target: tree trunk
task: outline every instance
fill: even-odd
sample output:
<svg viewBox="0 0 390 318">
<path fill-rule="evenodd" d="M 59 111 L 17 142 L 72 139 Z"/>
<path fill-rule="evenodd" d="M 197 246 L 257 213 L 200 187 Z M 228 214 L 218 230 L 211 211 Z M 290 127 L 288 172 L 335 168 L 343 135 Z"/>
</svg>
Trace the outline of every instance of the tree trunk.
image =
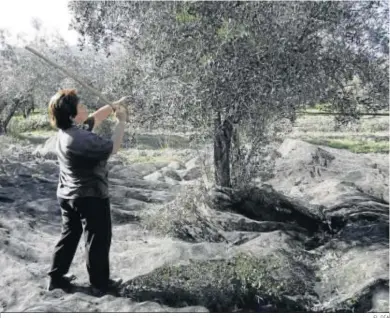
<svg viewBox="0 0 390 318">
<path fill-rule="evenodd" d="M 232 137 L 231 152 L 231 178 L 232 186 L 234 187 L 239 186 L 240 182 L 239 182 L 241 177 L 245 176 L 245 172 L 244 169 L 246 169 L 242 166 L 243 160 L 241 150 L 240 138 L 238 129 L 237 127 L 233 127 Z"/>
<path fill-rule="evenodd" d="M 231 141 L 232 137 L 233 127 L 229 120 L 225 120 L 221 125 L 221 116 L 220 112 L 216 112 L 214 120 L 214 155 L 215 177 L 216 185 L 231 188 L 230 162 Z"/>
<path fill-rule="evenodd" d="M 20 99 L 18 98 L 14 98 L 13 102 L 12 100 L 12 104 L 7 110 L 7 106 L 4 110 L 4 112 L 7 112 L 3 118 L 5 119 L 0 123 L 0 126 L 2 126 L 1 130 L 5 133 L 7 132 L 7 127 L 10 121 L 14 115 L 20 104 Z"/>
<path fill-rule="evenodd" d="M 2 101 L 1 103 L 0 101 L 0 117 L 2 112 L 3 112 L 7 105 L 6 102 Z"/>
<path fill-rule="evenodd" d="M 4 111 L 6 107 L 6 103 L 2 101 L 0 104 L 0 135 L 2 135 L 6 133 L 6 129 L 3 127 L 3 123 L 2 119 L 4 116 L 2 114 Z"/>
</svg>

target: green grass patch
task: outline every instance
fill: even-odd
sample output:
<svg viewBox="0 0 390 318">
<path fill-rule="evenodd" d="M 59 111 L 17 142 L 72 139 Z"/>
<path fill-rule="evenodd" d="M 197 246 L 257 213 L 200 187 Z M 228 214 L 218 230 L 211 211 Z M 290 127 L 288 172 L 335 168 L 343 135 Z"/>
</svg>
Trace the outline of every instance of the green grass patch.
<svg viewBox="0 0 390 318">
<path fill-rule="evenodd" d="M 49 119 L 47 114 L 33 113 L 29 117 L 25 118 L 21 115 L 13 116 L 8 126 L 8 131 L 11 133 L 15 133 L 32 132 L 37 130 L 39 131 L 46 130 L 50 130 L 52 129 L 50 125 Z"/>
<path fill-rule="evenodd" d="M 306 110 L 312 109 L 310 110 L 320 112 L 325 111 L 329 111 L 330 107 L 331 109 L 331 104 L 329 103 L 319 103 L 313 106 L 313 107 Z"/>
<path fill-rule="evenodd" d="M 309 113 L 317 114 L 315 113 L 320 113 L 325 111 L 324 109 L 312 108 L 308 108 L 301 111 L 304 112 L 311 114 Z"/>
<path fill-rule="evenodd" d="M 50 137 L 57 132 L 56 130 L 52 129 L 38 129 L 36 130 L 30 131 L 21 133 L 20 135 L 27 136 L 42 137 L 46 138 Z"/>
<path fill-rule="evenodd" d="M 345 149 L 355 153 L 389 153 L 389 141 L 377 141 L 363 140 L 343 139 L 321 138 L 316 138 L 304 137 L 303 140 L 313 144 L 325 146 L 338 149 Z"/>
<path fill-rule="evenodd" d="M 388 133 L 389 129 L 389 119 L 386 117 L 378 117 L 366 116 L 362 117 L 359 121 L 351 123 L 345 125 L 337 126 L 335 121 L 334 116 L 322 115 L 317 115 L 315 116 L 306 114 L 298 117 L 294 125 L 294 130 L 298 132 L 305 133 L 316 132 L 343 132 L 366 133 L 370 133 L 383 132 Z M 313 115 L 317 112 L 313 110 Z"/>
<path fill-rule="evenodd" d="M 183 159 L 180 155 L 180 153 L 176 153 L 176 151 L 172 149 L 150 150 L 128 149 L 119 149 L 118 155 L 122 160 L 128 164 L 141 163 L 169 163 L 173 161 L 180 161 Z"/>
<path fill-rule="evenodd" d="M 170 135 L 162 134 L 164 135 L 144 134 L 138 134 L 134 136 L 135 147 L 139 149 L 148 149 L 152 150 L 154 149 L 158 150 L 158 149 L 162 150 L 171 148 L 176 149 L 184 149 L 190 147 L 190 143 L 187 137 L 184 137 L 176 135 Z"/>
<path fill-rule="evenodd" d="M 15 141 L 21 142 L 25 142 L 29 144 L 41 144 L 45 142 L 49 137 L 54 136 L 52 135 L 56 133 L 54 130 L 35 130 L 37 131 L 25 132 L 20 132 L 22 133 L 16 132 L 10 132 L 9 135 L 13 137 Z"/>
<path fill-rule="evenodd" d="M 191 14 L 187 11 L 183 10 L 176 14 L 176 21 L 182 23 L 189 23 L 198 21 L 199 19 L 200 18 L 195 15 Z"/>
</svg>

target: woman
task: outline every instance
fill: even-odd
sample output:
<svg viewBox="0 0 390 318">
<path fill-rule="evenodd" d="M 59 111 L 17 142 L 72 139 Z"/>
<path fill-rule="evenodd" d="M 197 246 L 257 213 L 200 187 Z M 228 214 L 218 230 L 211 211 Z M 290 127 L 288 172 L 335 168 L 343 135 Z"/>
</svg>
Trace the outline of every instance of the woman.
<svg viewBox="0 0 390 318">
<path fill-rule="evenodd" d="M 66 89 L 60 91 L 51 98 L 49 105 L 49 115 L 52 126 L 58 129 L 58 138 L 56 148 L 60 168 L 57 195 L 62 215 L 62 230 L 61 237 L 55 248 L 49 280 L 48 290 L 60 288 L 68 291 L 71 286 L 70 282 L 72 278 L 65 276 L 68 271 L 74 256 L 82 233 L 84 233 L 86 252 L 86 263 L 91 286 L 100 291 L 105 292 L 111 287 L 118 283 L 109 278 L 109 253 L 111 242 L 111 221 L 108 182 L 107 161 L 111 154 L 115 154 L 119 150 L 124 134 L 125 123 L 127 116 L 125 109 L 119 105 L 124 99 L 109 105 L 103 106 L 89 117 L 86 107 L 81 104 L 75 90 Z M 117 121 L 111 140 L 103 138 L 93 133 L 92 130 L 108 117 L 113 111 L 116 115 Z"/>
</svg>

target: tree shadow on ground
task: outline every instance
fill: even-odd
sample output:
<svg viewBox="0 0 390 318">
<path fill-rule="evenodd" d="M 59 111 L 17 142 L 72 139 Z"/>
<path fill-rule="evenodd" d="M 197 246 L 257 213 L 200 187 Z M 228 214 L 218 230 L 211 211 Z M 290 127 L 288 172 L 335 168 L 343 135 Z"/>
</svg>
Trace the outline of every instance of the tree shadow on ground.
<svg viewBox="0 0 390 318">
<path fill-rule="evenodd" d="M 85 285 L 78 284 L 72 283 L 71 291 L 70 289 L 67 293 L 72 294 L 80 293 L 99 298 L 109 295 L 116 297 L 122 297 L 121 288 L 119 288 L 116 290 L 109 291 L 104 293 L 99 291 L 95 290 L 89 286 Z"/>
</svg>

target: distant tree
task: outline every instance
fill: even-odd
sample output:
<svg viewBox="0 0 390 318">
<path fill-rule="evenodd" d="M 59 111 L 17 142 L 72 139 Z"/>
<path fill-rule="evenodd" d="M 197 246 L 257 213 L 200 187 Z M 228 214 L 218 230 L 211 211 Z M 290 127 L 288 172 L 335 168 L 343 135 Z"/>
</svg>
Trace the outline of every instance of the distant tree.
<svg viewBox="0 0 390 318">
<path fill-rule="evenodd" d="M 373 103 L 375 109 L 388 107 L 388 33 L 388 8 L 386 2 L 376 1 L 320 1 L 290 2 L 286 1 L 264 2 L 227 1 L 223 2 L 159 2 L 125 1 L 118 2 L 102 1 L 97 2 L 71 1 L 69 7 L 74 16 L 73 27 L 81 34 L 83 46 L 89 40 L 97 49 L 104 48 L 109 54 L 111 44 L 117 41 L 126 47 L 131 61 L 127 76 L 136 91 L 144 89 L 143 96 L 147 102 L 149 113 L 171 114 L 177 119 L 182 118 L 210 128 L 214 142 L 215 180 L 219 186 L 232 187 L 232 175 L 242 176 L 256 148 L 267 136 L 270 128 L 286 116 L 292 116 L 296 109 L 325 100 L 330 101 L 334 110 L 347 113 L 357 113 L 358 101 L 350 95 L 346 87 L 351 80 L 357 76 Z M 236 127 L 255 143 L 248 149 L 237 143 L 238 151 L 232 151 L 232 142 Z M 232 153 L 238 153 L 240 157 L 237 167 L 232 166 Z M 246 178 L 234 178 L 233 184 Z M 243 170 L 238 174 L 234 171 L 238 169 Z"/>
<path fill-rule="evenodd" d="M 19 36 L 19 43 L 10 46 L 7 33 L 4 29 L 0 38 L 0 99 L 3 106 L 0 110 L 0 121 L 2 128 L 2 132 L 6 131 L 7 126 L 15 112 L 21 111 L 24 116 L 28 115 L 37 105 L 42 105 L 42 100 L 46 99 L 44 102 L 46 105 L 47 93 L 49 90 L 53 91 L 56 87 L 55 82 L 60 80 L 64 77 L 53 73 L 51 68 L 41 63 L 30 53 L 23 48 L 23 44 L 28 44 L 33 46 L 42 51 L 48 51 L 50 46 L 43 36 L 36 35 L 34 39 L 28 42 L 21 36 Z M 33 24 L 36 24 L 37 32 L 40 32 L 40 26 L 36 20 Z"/>
<path fill-rule="evenodd" d="M 63 66 L 68 68 L 95 87 L 101 89 L 103 93 L 111 97 L 111 86 L 116 76 L 117 59 L 124 58 L 115 53 L 111 59 L 107 59 L 104 53 L 97 54 L 91 46 L 82 51 L 78 48 L 70 46 L 59 33 L 50 33 L 43 27 L 43 23 L 38 20 L 32 20 L 32 25 L 35 31 L 35 36 L 31 40 L 27 40 L 20 34 L 16 45 L 10 45 L 9 39 L 11 34 L 5 30 L 0 30 L 0 116 L 1 132 L 5 131 L 12 117 L 19 112 L 26 118 L 34 109 L 46 108 L 50 97 L 59 89 L 69 87 L 77 87 L 83 103 L 93 109 L 102 105 L 103 101 L 78 85 L 74 80 L 65 76 L 58 70 L 50 66 L 23 48 L 25 45 L 29 45 Z"/>
</svg>

